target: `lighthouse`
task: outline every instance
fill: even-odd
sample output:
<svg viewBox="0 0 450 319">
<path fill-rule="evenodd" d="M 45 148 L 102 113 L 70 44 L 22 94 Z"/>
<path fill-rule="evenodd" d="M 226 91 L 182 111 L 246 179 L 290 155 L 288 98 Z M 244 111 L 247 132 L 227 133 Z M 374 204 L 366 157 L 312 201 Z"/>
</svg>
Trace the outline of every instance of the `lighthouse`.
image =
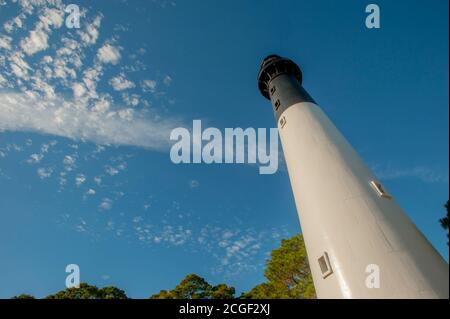
<svg viewBox="0 0 450 319">
<path fill-rule="evenodd" d="M 316 292 L 319 298 L 449 298 L 449 267 L 445 261 L 397 204 L 395 198 L 375 176 L 345 138 L 302 86 L 302 71 L 293 61 L 276 55 L 270 55 L 263 60 L 258 77 L 258 84 L 261 94 L 271 102 L 281 141 L 290 181 L 303 234 Z"/>
</svg>

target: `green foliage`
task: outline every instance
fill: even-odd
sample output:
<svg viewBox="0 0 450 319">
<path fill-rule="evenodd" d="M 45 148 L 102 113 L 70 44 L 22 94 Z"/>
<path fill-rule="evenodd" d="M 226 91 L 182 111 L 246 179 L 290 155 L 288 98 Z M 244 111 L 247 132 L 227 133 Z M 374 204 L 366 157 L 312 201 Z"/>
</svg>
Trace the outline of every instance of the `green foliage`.
<svg viewBox="0 0 450 319">
<path fill-rule="evenodd" d="M 447 238 L 449 238 L 449 232 L 448 234 L 449 226 L 449 202 L 448 200 L 444 207 L 446 208 L 447 212 L 447 216 L 443 218 L 440 219 L 441 226 L 446 230 L 447 230 Z"/>
<path fill-rule="evenodd" d="M 35 299 L 35 297 L 31 295 L 27 294 L 22 294 L 15 296 L 10 299 Z"/>
<path fill-rule="evenodd" d="M 234 299 L 235 289 L 234 287 L 230 287 L 225 284 L 220 284 L 212 288 L 211 293 L 211 299 Z"/>
<path fill-rule="evenodd" d="M 52 295 L 47 296 L 46 299 L 128 299 L 124 291 L 119 289 L 115 287 L 109 287 L 99 288 L 95 286 L 92 286 L 86 283 L 81 283 L 79 288 L 68 288 L 57 293 Z"/>
<path fill-rule="evenodd" d="M 175 299 L 173 295 L 170 291 L 162 290 L 157 294 L 155 294 L 149 297 L 149 299 Z"/>
<path fill-rule="evenodd" d="M 99 290 L 99 294 L 100 298 L 98 299 L 128 299 L 128 298 L 124 291 L 115 287 L 111 286 L 107 287 L 101 288 Z"/>
<path fill-rule="evenodd" d="M 194 274 L 188 274 L 172 291 L 161 290 L 160 293 L 151 296 L 150 299 L 233 299 L 234 297 L 235 289 L 224 284 L 220 284 L 216 286 L 211 286 L 205 279 Z"/>
<path fill-rule="evenodd" d="M 306 249 L 304 243 L 302 235 L 297 235 L 289 239 L 281 241 L 281 245 L 278 249 L 272 250 L 271 257 L 267 262 L 267 267 L 265 273 L 265 277 L 267 278 L 267 282 L 257 286 L 247 293 L 242 295 L 242 298 L 253 299 L 265 298 L 270 299 L 311 299 L 316 297 L 307 257 Z"/>
<path fill-rule="evenodd" d="M 244 293 L 239 297 L 242 299 L 275 299 L 273 292 L 274 289 L 270 283 L 263 283 L 256 286 L 246 293 Z"/>
<path fill-rule="evenodd" d="M 211 289 L 211 285 L 202 278 L 194 274 L 188 274 L 172 292 L 175 299 L 206 299 L 210 294 Z"/>
</svg>

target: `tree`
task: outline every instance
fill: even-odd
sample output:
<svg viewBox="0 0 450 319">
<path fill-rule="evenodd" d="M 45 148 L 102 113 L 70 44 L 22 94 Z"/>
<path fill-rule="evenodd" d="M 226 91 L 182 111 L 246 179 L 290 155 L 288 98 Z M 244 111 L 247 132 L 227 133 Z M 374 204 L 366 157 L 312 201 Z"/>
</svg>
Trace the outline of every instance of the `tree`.
<svg viewBox="0 0 450 319">
<path fill-rule="evenodd" d="M 239 297 L 242 299 L 275 299 L 276 297 L 274 293 L 274 289 L 270 283 L 263 283 L 256 286 L 246 293 L 244 293 Z"/>
<path fill-rule="evenodd" d="M 175 299 L 172 293 L 168 291 L 164 290 L 162 290 L 157 294 L 152 295 L 149 299 Z"/>
<path fill-rule="evenodd" d="M 447 216 L 440 219 L 441 226 L 446 230 L 447 230 L 447 238 L 449 238 L 449 232 L 448 234 L 449 226 L 449 201 L 447 201 L 447 203 L 443 206 L 446 208 L 447 212 Z"/>
<path fill-rule="evenodd" d="M 99 294 L 100 298 L 98 299 L 128 299 L 128 298 L 124 291 L 115 287 L 111 286 L 107 286 L 109 287 L 106 287 L 99 289 Z"/>
<path fill-rule="evenodd" d="M 287 299 L 311 299 L 316 297 L 311 274 L 308 262 L 306 250 L 302 235 L 297 235 L 289 239 L 281 241 L 281 245 L 278 249 L 272 250 L 271 257 L 266 263 L 267 267 L 265 271 L 265 275 L 267 282 L 257 286 L 247 293 L 240 297 L 251 299 L 265 298 L 272 299 L 276 298 Z"/>
<path fill-rule="evenodd" d="M 234 287 L 230 287 L 225 284 L 220 284 L 212 288 L 211 295 L 211 299 L 234 299 L 235 289 Z"/>
<path fill-rule="evenodd" d="M 211 285 L 203 278 L 195 274 L 189 274 L 171 291 L 162 290 L 157 294 L 151 296 L 150 299 L 230 299 L 234 298 L 235 289 L 224 284 L 220 284 L 216 286 Z"/>
<path fill-rule="evenodd" d="M 194 274 L 189 274 L 180 282 L 172 292 L 175 299 L 206 299 L 210 294 L 211 290 L 211 286 L 205 279 Z"/>
<path fill-rule="evenodd" d="M 31 295 L 27 294 L 22 294 L 15 296 L 10 299 L 35 299 L 35 297 Z"/>
<path fill-rule="evenodd" d="M 90 285 L 86 283 L 81 283 L 79 288 L 68 288 L 59 292 L 55 294 L 47 296 L 46 299 L 128 299 L 124 291 L 119 289 L 115 287 L 109 287 L 99 288 L 95 286 Z"/>
</svg>

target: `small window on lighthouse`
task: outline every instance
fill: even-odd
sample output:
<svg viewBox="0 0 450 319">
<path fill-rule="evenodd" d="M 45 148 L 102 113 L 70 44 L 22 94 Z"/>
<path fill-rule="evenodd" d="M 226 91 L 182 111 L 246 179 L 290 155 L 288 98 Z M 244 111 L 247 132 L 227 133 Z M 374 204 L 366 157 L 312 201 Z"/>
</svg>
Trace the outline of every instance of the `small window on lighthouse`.
<svg viewBox="0 0 450 319">
<path fill-rule="evenodd" d="M 275 109 L 278 110 L 278 107 L 279 109 L 281 102 L 280 104 L 280 100 L 277 99 L 275 102 Z"/>
<path fill-rule="evenodd" d="M 276 88 L 274 85 L 270 90 L 270 94 L 273 95 L 275 93 L 276 89 Z"/>
<path fill-rule="evenodd" d="M 333 273 L 329 259 L 327 252 L 323 252 L 325 253 L 318 259 L 319 265 L 323 278 L 325 278 L 332 274 Z"/>
<path fill-rule="evenodd" d="M 383 197 L 389 199 L 393 198 L 392 197 L 389 193 L 387 193 L 385 189 L 383 187 L 380 182 L 375 181 L 371 181 L 370 183 L 372 187 L 377 192 L 378 196 Z"/>
<path fill-rule="evenodd" d="M 286 120 L 284 116 L 280 119 L 280 124 L 281 128 L 284 128 L 285 124 L 286 124 Z"/>
</svg>

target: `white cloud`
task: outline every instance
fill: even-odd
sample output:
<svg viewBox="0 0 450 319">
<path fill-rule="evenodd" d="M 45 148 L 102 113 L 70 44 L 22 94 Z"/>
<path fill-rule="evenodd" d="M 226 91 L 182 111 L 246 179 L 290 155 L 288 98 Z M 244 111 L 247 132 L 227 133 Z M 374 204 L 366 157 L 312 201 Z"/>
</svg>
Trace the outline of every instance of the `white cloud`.
<svg viewBox="0 0 450 319">
<path fill-rule="evenodd" d="M 5 88 L 9 86 L 9 83 L 7 79 L 0 74 L 0 88 Z"/>
<path fill-rule="evenodd" d="M 84 31 L 79 31 L 78 34 L 80 35 L 81 41 L 87 45 L 90 45 L 95 44 L 98 38 L 99 34 L 98 28 L 99 28 L 101 24 L 102 16 L 96 16 L 92 23 L 87 24 L 87 25 Z"/>
<path fill-rule="evenodd" d="M 38 176 L 42 179 L 48 178 L 52 175 L 53 171 L 53 169 L 51 168 L 39 168 L 37 171 Z"/>
<path fill-rule="evenodd" d="M 52 99 L 56 97 L 55 92 L 53 87 L 38 77 L 32 77 L 33 81 L 34 81 L 32 85 L 33 89 L 34 89 L 43 93 L 47 98 Z"/>
<path fill-rule="evenodd" d="M 106 173 L 110 175 L 111 176 L 117 175 L 119 172 L 119 170 L 113 167 L 109 166 L 107 166 L 106 169 Z"/>
<path fill-rule="evenodd" d="M 420 180 L 426 183 L 437 183 L 441 182 L 448 183 L 448 172 L 443 172 L 443 171 L 424 166 L 418 166 L 410 168 L 400 168 L 384 167 L 374 166 L 373 169 L 377 177 L 383 180 L 391 180 L 403 178 L 415 178 Z"/>
<path fill-rule="evenodd" d="M 48 34 L 43 30 L 41 29 L 31 30 L 29 36 L 21 41 L 20 45 L 23 51 L 28 55 L 32 55 L 47 48 L 48 48 Z"/>
<path fill-rule="evenodd" d="M 111 199 L 107 198 L 103 198 L 101 204 L 100 202 L 99 208 L 102 210 L 110 210 L 112 208 L 113 202 Z"/>
<path fill-rule="evenodd" d="M 163 80 L 164 85 L 169 86 L 172 82 L 172 78 L 168 75 L 166 75 Z"/>
<path fill-rule="evenodd" d="M 191 189 L 198 188 L 200 185 L 199 181 L 195 180 L 191 180 L 189 183 L 189 186 Z"/>
<path fill-rule="evenodd" d="M 82 174 L 78 174 L 75 178 L 76 187 L 77 186 L 81 186 L 86 180 L 86 176 Z"/>
<path fill-rule="evenodd" d="M 143 217 L 141 216 L 135 216 L 134 218 L 133 216 L 132 222 L 135 223 L 139 223 L 143 221 Z"/>
<path fill-rule="evenodd" d="M 116 64 L 120 61 L 121 56 L 120 52 L 118 48 L 110 44 L 105 44 L 99 49 L 97 53 L 97 57 L 99 61 L 105 64 L 111 63 L 112 64 Z"/>
<path fill-rule="evenodd" d="M 110 109 L 111 103 L 109 100 L 104 97 L 103 97 L 96 101 L 92 109 L 92 111 L 99 113 L 104 113 L 108 111 Z"/>
<path fill-rule="evenodd" d="M 26 80 L 29 78 L 28 73 L 31 69 L 27 62 L 23 59 L 24 57 L 23 53 L 19 52 L 15 52 L 14 54 L 9 57 L 10 67 L 12 72 L 17 78 Z"/>
<path fill-rule="evenodd" d="M 28 55 L 32 55 L 40 51 L 47 49 L 49 45 L 48 46 L 49 33 L 51 32 L 51 28 L 60 28 L 63 23 L 63 17 L 64 13 L 60 9 L 51 8 L 53 9 L 45 8 L 42 15 L 39 18 L 39 20 L 35 27 L 35 29 L 30 31 L 29 35 L 20 42 L 20 46 L 24 52 Z"/>
<path fill-rule="evenodd" d="M 109 83 L 113 88 L 114 90 L 119 91 L 125 90 L 127 89 L 134 88 L 135 86 L 135 84 L 127 79 L 125 77 L 123 74 L 121 74 L 117 76 L 110 79 Z"/>
<path fill-rule="evenodd" d="M 175 246 L 179 246 L 187 243 L 191 239 L 192 235 L 192 230 L 188 229 L 181 225 L 175 226 L 169 225 L 165 225 L 162 230 L 158 231 L 155 233 L 150 233 L 151 225 L 146 224 L 141 226 L 139 223 L 135 223 L 135 227 L 136 234 L 138 238 L 141 242 L 148 243 L 153 243 L 157 244 L 164 243 L 168 245 Z"/>
<path fill-rule="evenodd" d="M 111 79 L 111 84 L 115 90 L 121 90 L 122 101 L 115 102 L 110 88 L 107 92 L 97 92 L 97 86 L 103 75 L 104 64 L 118 64 L 121 58 L 121 46 L 115 44 L 113 39 L 100 46 L 90 64 L 87 60 L 91 55 L 86 53 L 87 46 L 97 43 L 102 17 L 101 13 L 89 21 L 86 16 L 87 11 L 81 12 L 86 19 L 86 26 L 79 30 L 69 30 L 62 27 L 64 23 L 64 8 L 60 0 L 16 0 L 11 2 L 20 8 L 23 13 L 4 24 L 8 32 L 13 32 L 18 28 L 24 28 L 23 32 L 12 35 L 0 35 L 0 130 L 36 132 L 107 145 L 126 145 L 161 150 L 168 148 L 170 131 L 182 123 L 173 117 L 162 118 L 155 113 L 154 109 L 142 111 L 133 108 L 141 104 L 146 105 L 146 100 L 135 94 L 129 94 L 124 90 L 137 86 L 119 71 L 119 76 Z M 147 90 L 155 90 L 157 81 L 147 80 L 144 85 Z M 33 55 L 45 51 L 42 57 L 35 61 Z M 37 22 L 32 26 L 31 17 L 37 18 Z M 66 95 L 71 89 L 74 97 Z M 57 35 L 59 39 L 49 38 Z M 62 28 L 57 32 L 53 31 L 58 28 Z M 25 28 L 31 25 L 31 29 Z"/>
<path fill-rule="evenodd" d="M 284 228 L 279 229 L 275 228 L 268 230 L 257 230 L 253 228 L 247 228 L 243 229 L 239 227 L 225 228 L 220 226 L 206 225 L 200 230 L 200 235 L 195 236 L 197 241 L 203 249 L 212 254 L 219 264 L 213 268 L 211 272 L 227 277 L 233 277 L 241 275 L 245 272 L 253 271 L 263 266 L 262 262 L 264 259 L 264 253 L 270 252 L 279 241 L 272 234 L 279 234 L 283 238 L 287 238 L 292 235 Z M 259 260 L 262 265 L 257 265 Z"/>
<path fill-rule="evenodd" d="M 98 95 L 96 91 L 97 84 L 100 79 L 100 78 L 103 73 L 102 66 L 100 65 L 96 65 L 95 67 L 91 68 L 88 69 L 83 72 L 84 77 L 83 78 L 83 82 L 88 91 L 89 96 L 92 98 L 98 98 Z M 106 99 L 103 95 L 97 103 L 106 100 Z"/>
<path fill-rule="evenodd" d="M 72 86 L 73 94 L 75 98 L 77 98 L 81 97 L 85 94 L 86 90 L 85 86 L 83 84 L 79 83 L 74 83 Z"/>
<path fill-rule="evenodd" d="M 102 182 L 102 178 L 98 176 L 94 177 L 94 182 L 99 186 L 100 186 Z"/>
<path fill-rule="evenodd" d="M 5 22 L 3 26 L 6 32 L 9 33 L 13 32 L 14 30 L 19 29 L 23 27 L 23 24 L 22 19 L 26 17 L 25 16 L 24 14 L 21 14 L 17 16 L 8 21 Z"/>
<path fill-rule="evenodd" d="M 50 148 L 51 147 L 56 145 L 57 143 L 57 142 L 53 140 L 54 141 L 50 141 L 52 142 L 42 144 L 40 149 L 41 151 L 41 153 L 48 153 L 48 152 Z"/>
<path fill-rule="evenodd" d="M 117 112 L 118 116 L 122 119 L 128 121 L 132 121 L 134 116 L 134 110 L 130 108 L 126 108 L 128 109 L 122 109 Z"/>
<path fill-rule="evenodd" d="M 66 171 L 72 171 L 75 166 L 76 160 L 76 158 L 72 156 L 68 155 L 66 155 L 63 160 L 63 163 Z"/>
<path fill-rule="evenodd" d="M 83 139 L 100 144 L 129 145 L 158 150 L 166 149 L 170 144 L 169 138 L 171 130 L 181 124 L 175 119 L 156 119 L 146 114 L 135 113 L 131 119 L 127 111 L 112 111 L 101 113 L 91 110 L 85 105 L 80 102 L 72 100 L 65 101 L 58 98 L 52 99 L 43 99 L 31 92 L 26 93 L 12 93 L 0 92 L 0 130 L 23 131 L 30 131 L 56 135 L 77 140 Z"/>
<path fill-rule="evenodd" d="M 11 44 L 12 38 L 7 36 L 0 36 L 0 49 L 11 50 Z"/>
<path fill-rule="evenodd" d="M 64 14 L 61 10 L 53 8 L 45 8 L 44 13 L 40 18 L 41 20 L 46 26 L 47 27 L 51 26 L 55 28 L 60 28 L 62 25 L 64 21 Z"/>
<path fill-rule="evenodd" d="M 225 230 L 222 234 L 222 238 L 226 240 L 234 236 L 234 232 L 233 232 L 229 230 Z"/>
<path fill-rule="evenodd" d="M 144 80 L 141 85 L 144 91 L 146 91 L 155 92 L 157 84 L 158 83 L 154 80 Z"/>
<path fill-rule="evenodd" d="M 133 107 L 137 106 L 140 102 L 139 96 L 135 94 L 133 94 L 129 95 L 126 91 L 122 96 L 123 100 L 126 104 L 128 106 L 133 106 Z"/>
<path fill-rule="evenodd" d="M 126 170 L 127 164 L 124 162 L 117 165 L 114 167 L 110 165 L 108 165 L 105 167 L 105 171 L 108 175 L 113 176 L 114 176 L 120 173 L 120 171 Z"/>
<path fill-rule="evenodd" d="M 79 232 L 87 232 L 88 230 L 88 226 L 85 220 L 81 219 L 80 218 L 80 222 L 75 226 L 75 230 Z"/>
<path fill-rule="evenodd" d="M 106 173 L 109 175 L 113 176 L 119 174 L 119 170 L 113 167 L 109 166 L 107 167 L 106 168 Z"/>
<path fill-rule="evenodd" d="M 22 9 L 24 13 L 29 14 L 33 13 L 33 12 L 36 6 L 37 7 L 47 4 L 45 0 L 20 0 L 18 2 Z"/>
<path fill-rule="evenodd" d="M 101 276 L 101 279 L 104 280 L 109 280 L 110 278 L 110 276 L 109 275 L 105 275 L 105 274 Z"/>
<path fill-rule="evenodd" d="M 29 159 L 26 161 L 31 164 L 36 163 L 38 163 L 43 159 L 44 155 L 42 154 L 38 154 L 34 153 L 36 154 L 31 154 Z"/>
<path fill-rule="evenodd" d="M 86 195 L 88 195 L 92 196 L 96 194 L 96 191 L 93 189 L 88 189 L 88 192 L 87 190 Z"/>
</svg>

